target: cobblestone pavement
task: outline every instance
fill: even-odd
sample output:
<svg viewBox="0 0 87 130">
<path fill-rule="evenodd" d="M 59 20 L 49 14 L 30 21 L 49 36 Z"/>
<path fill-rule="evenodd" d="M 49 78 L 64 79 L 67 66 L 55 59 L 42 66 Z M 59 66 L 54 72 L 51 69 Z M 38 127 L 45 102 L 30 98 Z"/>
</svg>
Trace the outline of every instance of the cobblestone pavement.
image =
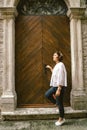
<svg viewBox="0 0 87 130">
<path fill-rule="evenodd" d="M 62 126 L 57 126 L 59 127 L 55 126 L 54 122 L 55 124 L 55 120 L 37 120 L 23 121 L 1 121 L 0 124 L 0 130 L 87 130 L 87 118 L 82 118 L 84 119 L 66 119 L 65 125 L 64 123 Z"/>
</svg>

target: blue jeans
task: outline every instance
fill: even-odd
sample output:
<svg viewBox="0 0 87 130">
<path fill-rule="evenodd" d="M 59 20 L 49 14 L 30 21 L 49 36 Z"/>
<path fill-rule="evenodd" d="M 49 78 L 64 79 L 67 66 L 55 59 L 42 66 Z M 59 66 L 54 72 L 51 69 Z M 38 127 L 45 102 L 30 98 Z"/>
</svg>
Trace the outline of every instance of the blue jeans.
<svg viewBox="0 0 87 130">
<path fill-rule="evenodd" d="M 62 87 L 61 91 L 60 96 L 56 96 L 56 99 L 54 99 L 53 94 L 55 94 L 57 89 L 59 88 L 57 87 L 52 87 L 48 90 L 47 91 L 45 94 L 46 97 L 53 103 L 58 105 L 60 117 L 63 118 L 64 116 L 64 109 L 63 102 L 64 92 L 64 88 L 66 87 Z"/>
</svg>

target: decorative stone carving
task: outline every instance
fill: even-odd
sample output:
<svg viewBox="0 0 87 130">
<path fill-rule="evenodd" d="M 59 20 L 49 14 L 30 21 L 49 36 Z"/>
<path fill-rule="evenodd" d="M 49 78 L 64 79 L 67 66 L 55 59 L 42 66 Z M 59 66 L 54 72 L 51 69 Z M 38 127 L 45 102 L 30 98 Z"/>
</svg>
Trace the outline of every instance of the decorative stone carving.
<svg viewBox="0 0 87 130">
<path fill-rule="evenodd" d="M 14 7 L 1 7 L 0 10 L 0 19 L 4 19 L 11 18 L 11 17 L 15 18 L 16 12 L 16 8 Z"/>
<path fill-rule="evenodd" d="M 64 1 L 65 0 L 59 1 L 61 0 L 34 0 L 30 1 L 32 0 L 28 0 L 24 1 L 26 0 L 21 0 L 18 5 L 17 7 L 19 14 L 28 15 L 32 15 L 30 14 L 36 15 L 34 14 L 38 15 L 42 15 L 45 14 L 43 15 L 47 14 L 47 15 L 51 14 L 52 16 L 52 14 L 61 15 L 66 15 L 67 9 L 67 7 Z"/>
<path fill-rule="evenodd" d="M 80 19 L 84 18 L 85 14 L 85 9 L 87 9 L 83 7 L 81 8 L 70 8 L 67 13 L 67 14 L 70 18 L 71 19 Z"/>
</svg>

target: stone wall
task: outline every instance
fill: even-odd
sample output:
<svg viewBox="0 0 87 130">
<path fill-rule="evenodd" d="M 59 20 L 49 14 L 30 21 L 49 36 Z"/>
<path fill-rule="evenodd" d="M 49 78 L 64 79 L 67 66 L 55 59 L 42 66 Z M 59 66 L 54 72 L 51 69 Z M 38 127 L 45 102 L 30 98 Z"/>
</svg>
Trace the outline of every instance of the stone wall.
<svg viewBox="0 0 87 130">
<path fill-rule="evenodd" d="M 82 34 L 83 48 L 83 72 L 84 72 L 83 74 L 84 78 L 83 76 L 84 80 L 84 86 L 86 90 L 87 93 L 87 19 L 84 19 L 82 22 Z"/>
<path fill-rule="evenodd" d="M 86 2 L 86 0 L 81 0 L 80 3 L 81 6 L 85 6 Z"/>
<path fill-rule="evenodd" d="M 2 82 L 3 78 L 2 80 L 3 76 L 3 22 L 4 21 L 0 20 L 0 97 L 2 93 Z"/>
<path fill-rule="evenodd" d="M 82 21 L 82 36 L 83 50 L 83 72 L 84 86 L 86 90 L 86 94 L 87 92 L 87 9 L 86 7 L 85 17 Z"/>
</svg>

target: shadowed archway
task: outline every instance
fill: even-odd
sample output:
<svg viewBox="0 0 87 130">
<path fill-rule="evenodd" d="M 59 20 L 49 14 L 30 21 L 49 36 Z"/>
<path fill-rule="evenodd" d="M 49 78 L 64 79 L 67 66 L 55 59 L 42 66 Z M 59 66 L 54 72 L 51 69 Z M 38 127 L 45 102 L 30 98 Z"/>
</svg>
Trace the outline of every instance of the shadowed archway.
<svg viewBox="0 0 87 130">
<path fill-rule="evenodd" d="M 53 53 L 57 50 L 61 50 L 64 54 L 64 62 L 66 66 L 68 73 L 68 83 L 67 94 L 66 94 L 64 99 L 65 105 L 70 105 L 70 101 L 71 81 L 71 70 L 70 41 L 70 37 L 69 20 L 66 15 L 67 10 L 68 10 L 66 5 L 64 1 L 59 2 L 55 0 L 53 1 L 50 0 L 50 2 L 47 0 L 37 1 L 37 5 L 35 0 L 32 2 L 28 0 L 28 1 L 21 0 L 23 1 L 20 1 L 17 7 L 19 14 L 17 18 L 16 19 L 16 90 L 18 97 L 18 106 L 29 106 L 33 105 L 35 106 L 42 105 L 46 106 L 51 105 L 45 98 L 44 95 L 45 91 L 49 88 L 49 85 L 51 73 L 46 70 L 44 72 L 44 65 L 47 64 L 51 64 L 53 67 L 52 57 Z M 47 57 L 48 54 L 48 59 Z"/>
</svg>

